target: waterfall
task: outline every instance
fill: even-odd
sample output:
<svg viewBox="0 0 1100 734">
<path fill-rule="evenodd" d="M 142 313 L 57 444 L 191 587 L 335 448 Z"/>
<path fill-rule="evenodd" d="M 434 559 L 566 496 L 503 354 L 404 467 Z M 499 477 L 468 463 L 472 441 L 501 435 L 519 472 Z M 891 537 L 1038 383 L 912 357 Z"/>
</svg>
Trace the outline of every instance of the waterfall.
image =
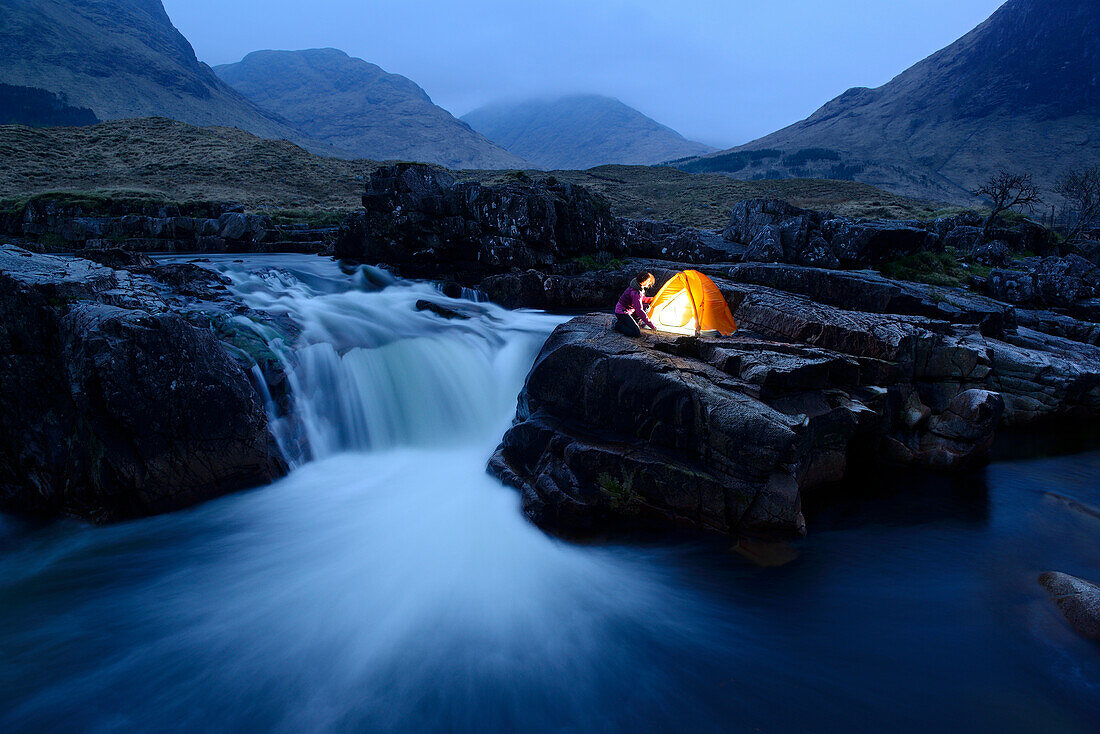
<svg viewBox="0 0 1100 734">
<path fill-rule="evenodd" d="M 291 337 L 260 323 L 247 322 L 280 358 L 290 386 L 293 422 L 302 435 L 295 441 L 287 417 L 278 415 L 268 398 L 273 430 L 292 464 L 351 451 L 372 451 L 404 446 L 445 446 L 488 442 L 499 436 L 514 408 L 516 395 L 534 355 L 558 319 L 544 314 L 507 311 L 487 302 L 447 296 L 429 284 L 398 281 L 384 271 L 364 265 L 335 277 L 332 263 L 293 260 L 255 269 L 225 258 L 212 264 L 232 280 L 232 287 L 249 306 L 273 318 L 289 319 L 295 326 Z M 450 319 L 416 306 L 426 301 L 455 313 Z"/>
</svg>

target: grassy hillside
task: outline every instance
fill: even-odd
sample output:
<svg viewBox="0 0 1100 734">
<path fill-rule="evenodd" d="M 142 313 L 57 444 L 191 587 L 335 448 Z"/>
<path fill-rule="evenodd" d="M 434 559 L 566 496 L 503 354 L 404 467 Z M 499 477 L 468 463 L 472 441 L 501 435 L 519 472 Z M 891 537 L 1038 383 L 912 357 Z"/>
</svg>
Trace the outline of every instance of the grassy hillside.
<svg viewBox="0 0 1100 734">
<path fill-rule="evenodd" d="M 0 157 L 4 162 L 4 176 L 0 177 L 0 200 L 51 191 L 141 195 L 174 201 L 229 201 L 254 209 L 352 209 L 358 207 L 364 181 L 379 163 L 319 157 L 289 143 L 263 139 L 232 128 L 202 128 L 160 118 L 118 121 L 78 128 L 30 128 L 22 126 L 0 126 Z M 606 166 L 585 171 L 528 172 L 508 171 L 461 171 L 457 176 L 492 183 L 510 180 L 553 177 L 590 188 L 607 196 L 620 216 L 667 220 L 704 228 L 722 228 L 734 203 L 742 199 L 763 196 L 782 198 L 798 206 L 829 210 L 852 216 L 923 218 L 931 216 L 936 206 L 899 196 L 856 182 L 812 180 L 741 181 L 717 174 L 692 174 L 666 167 Z"/>
<path fill-rule="evenodd" d="M 610 199 L 616 214 L 624 217 L 666 220 L 702 228 L 720 228 L 725 226 L 731 209 L 736 202 L 749 198 L 766 197 L 783 199 L 796 206 L 827 211 L 854 217 L 905 219 L 927 219 L 940 212 L 939 205 L 892 194 L 872 186 L 858 182 L 814 179 L 794 179 L 763 181 L 743 181 L 719 174 L 694 174 L 667 167 L 620 166 L 615 164 L 582 171 L 526 172 L 522 175 L 540 178 L 551 176 L 598 191 Z M 464 172 L 460 175 L 488 182 L 501 182 L 515 176 L 517 172 Z"/>
</svg>

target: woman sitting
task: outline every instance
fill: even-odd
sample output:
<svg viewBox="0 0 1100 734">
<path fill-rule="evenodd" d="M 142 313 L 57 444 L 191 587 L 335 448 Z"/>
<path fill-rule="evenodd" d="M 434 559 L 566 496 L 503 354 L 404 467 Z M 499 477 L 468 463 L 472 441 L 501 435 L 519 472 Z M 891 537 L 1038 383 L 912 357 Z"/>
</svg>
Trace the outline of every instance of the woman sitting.
<svg viewBox="0 0 1100 734">
<path fill-rule="evenodd" d="M 615 312 L 617 319 L 616 330 L 628 336 L 635 337 L 641 337 L 639 321 L 643 327 L 656 330 L 646 313 L 645 306 L 654 299 L 645 295 L 646 289 L 653 286 L 655 282 L 654 276 L 648 272 L 639 273 L 636 278 L 620 297 L 615 306 Z"/>
</svg>

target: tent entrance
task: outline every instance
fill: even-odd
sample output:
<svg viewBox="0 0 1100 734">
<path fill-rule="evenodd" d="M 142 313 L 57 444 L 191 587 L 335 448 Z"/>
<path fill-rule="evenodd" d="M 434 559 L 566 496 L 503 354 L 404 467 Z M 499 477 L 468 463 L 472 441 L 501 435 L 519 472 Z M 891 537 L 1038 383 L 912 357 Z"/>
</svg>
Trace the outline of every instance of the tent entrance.
<svg viewBox="0 0 1100 734">
<path fill-rule="evenodd" d="M 686 288 L 655 309 L 651 319 L 659 331 L 678 334 L 694 335 L 698 327 L 690 291 Z"/>
</svg>

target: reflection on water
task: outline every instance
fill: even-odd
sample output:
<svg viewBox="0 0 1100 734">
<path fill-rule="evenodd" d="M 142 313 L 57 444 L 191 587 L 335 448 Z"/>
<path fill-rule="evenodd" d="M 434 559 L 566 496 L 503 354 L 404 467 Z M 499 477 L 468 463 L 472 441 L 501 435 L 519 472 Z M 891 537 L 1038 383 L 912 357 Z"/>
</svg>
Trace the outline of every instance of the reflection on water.
<svg viewBox="0 0 1100 734">
<path fill-rule="evenodd" d="M 345 272 L 316 257 L 215 261 L 254 307 L 293 318 L 301 335 L 270 338 L 293 374 L 294 406 L 311 454 L 281 482 L 171 515 L 102 528 L 0 519 L 0 731 L 764 731 L 913 731 L 1094 732 L 1100 716 L 1100 650 L 1069 632 L 1034 580 L 1051 568 L 1100 579 L 1100 520 L 1072 506 L 1100 505 L 1100 453 L 996 464 L 961 478 L 910 477 L 898 482 L 865 479 L 849 489 L 853 500 L 809 498 L 811 533 L 795 562 L 778 569 L 756 569 L 711 539 L 581 547 L 548 537 L 523 520 L 516 494 L 485 474 L 483 465 L 511 415 L 522 378 L 556 318 L 445 298 L 428 286 L 388 282 L 374 270 Z M 472 316 L 452 322 L 414 308 L 425 297 Z"/>
</svg>

